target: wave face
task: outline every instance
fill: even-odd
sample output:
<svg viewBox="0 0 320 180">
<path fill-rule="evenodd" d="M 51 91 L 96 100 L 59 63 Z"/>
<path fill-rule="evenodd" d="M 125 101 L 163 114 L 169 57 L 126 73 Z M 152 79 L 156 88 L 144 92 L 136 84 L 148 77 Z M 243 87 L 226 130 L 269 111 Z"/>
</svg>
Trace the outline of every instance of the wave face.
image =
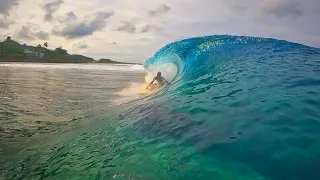
<svg viewBox="0 0 320 180">
<path fill-rule="evenodd" d="M 178 80 L 187 79 L 192 80 L 201 75 L 213 72 L 216 66 L 222 65 L 233 61 L 233 63 L 247 62 L 251 61 L 255 63 L 255 60 L 266 61 L 270 58 L 275 59 L 279 56 L 289 55 L 289 53 L 309 55 L 309 51 L 313 51 L 310 53 L 319 53 L 320 50 L 293 43 L 271 39 L 249 37 L 227 36 L 207 36 L 203 37 L 197 37 L 176 42 L 169 44 L 161 49 L 152 57 L 146 61 L 145 65 L 146 69 L 151 69 L 162 64 L 175 64 L 179 69 Z M 231 67 L 230 72 L 235 68 Z M 292 58 L 287 56 L 287 60 Z M 260 65 L 258 64 L 251 64 L 254 65 Z"/>
<path fill-rule="evenodd" d="M 312 169 L 319 165 L 314 159 L 320 160 L 314 148 L 320 146 L 320 50 L 302 45 L 280 40 L 260 38 L 231 36 L 209 36 L 187 39 L 169 44 L 161 49 L 152 57 L 145 62 L 145 69 L 151 69 L 162 64 L 175 64 L 178 68 L 178 72 L 171 86 L 160 96 L 154 99 L 153 106 L 162 107 L 151 112 L 147 117 L 140 120 L 148 132 L 153 131 L 159 134 L 169 136 L 182 144 L 193 147 L 205 157 L 209 159 L 218 159 L 227 164 L 232 163 L 249 168 L 266 179 L 280 179 L 284 177 L 288 179 L 306 179 L 308 175 L 313 178 L 320 178 Z M 300 171 L 294 171 L 297 167 Z"/>
<path fill-rule="evenodd" d="M 58 179 L 64 177 L 72 177 L 76 179 L 84 179 L 89 176 L 93 179 L 234 179 L 320 179 L 319 169 L 320 161 L 320 49 L 313 48 L 293 43 L 271 39 L 230 36 L 208 36 L 187 39 L 169 44 L 161 49 L 144 64 L 147 71 L 154 73 L 161 71 L 164 77 L 170 79 L 171 85 L 156 93 L 117 108 L 120 112 L 111 117 L 105 118 L 86 132 L 69 139 L 43 154 L 34 153 L 18 163 L 24 166 L 7 168 L 5 172 L 18 172 L 26 177 L 41 177 L 49 179 Z M 35 154 L 42 158 L 36 161 Z M 22 169 L 29 166 L 28 170 Z"/>
</svg>

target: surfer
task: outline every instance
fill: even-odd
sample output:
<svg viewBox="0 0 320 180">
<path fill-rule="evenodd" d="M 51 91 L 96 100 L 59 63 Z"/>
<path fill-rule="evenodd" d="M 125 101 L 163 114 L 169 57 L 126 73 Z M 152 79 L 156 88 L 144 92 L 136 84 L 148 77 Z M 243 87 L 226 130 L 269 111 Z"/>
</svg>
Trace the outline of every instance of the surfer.
<svg viewBox="0 0 320 180">
<path fill-rule="evenodd" d="M 166 83 L 166 84 L 170 84 L 169 83 L 165 78 L 161 76 L 161 72 L 158 72 L 156 77 L 154 77 L 154 78 L 151 82 L 146 88 L 147 90 L 149 86 L 151 86 L 155 80 L 158 81 L 159 85 L 162 86 Z"/>
</svg>

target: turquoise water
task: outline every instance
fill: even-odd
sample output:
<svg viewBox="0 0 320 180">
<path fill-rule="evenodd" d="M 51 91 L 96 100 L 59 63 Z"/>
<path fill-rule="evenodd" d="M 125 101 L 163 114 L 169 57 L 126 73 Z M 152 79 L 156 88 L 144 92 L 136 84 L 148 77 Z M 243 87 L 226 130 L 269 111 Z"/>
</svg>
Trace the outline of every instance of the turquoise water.
<svg viewBox="0 0 320 180">
<path fill-rule="evenodd" d="M 220 180 L 246 179 L 268 179 L 281 180 L 320 179 L 320 95 L 320 49 L 313 48 L 289 42 L 270 39 L 228 36 L 209 36 L 189 39 L 169 44 L 161 49 L 145 62 L 145 68 L 151 71 L 166 64 L 177 67 L 177 72 L 164 71 L 172 77 L 171 85 L 153 94 L 140 97 L 122 104 L 106 101 L 97 107 L 93 105 L 93 110 L 87 112 L 83 121 L 91 121 L 86 126 L 39 138 L 34 138 L 27 147 L 21 148 L 14 156 L 7 158 L 1 167 L 1 178 L 6 179 L 165 179 L 216 179 Z M 85 100 L 95 102 L 98 98 L 117 100 L 118 96 L 111 96 L 105 98 L 100 91 L 96 96 Z M 118 77 L 124 77 L 124 72 L 122 72 L 112 80 L 105 79 L 111 87 Z M 137 81 L 143 81 L 143 75 L 129 75 L 137 77 Z M 125 87 L 118 85 L 115 92 Z M 84 96 L 90 95 L 92 91 L 88 90 Z M 124 81 L 129 81 L 128 74 Z M 102 106 L 106 109 L 97 111 Z M 73 77 L 73 72 L 68 72 Z"/>
</svg>

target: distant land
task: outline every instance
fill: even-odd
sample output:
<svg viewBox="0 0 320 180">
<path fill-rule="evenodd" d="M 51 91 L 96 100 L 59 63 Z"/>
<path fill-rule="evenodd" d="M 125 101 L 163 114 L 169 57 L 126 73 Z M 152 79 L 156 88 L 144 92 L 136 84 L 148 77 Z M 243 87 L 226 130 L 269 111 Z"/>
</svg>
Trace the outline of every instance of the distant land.
<svg viewBox="0 0 320 180">
<path fill-rule="evenodd" d="M 92 58 L 80 55 L 72 55 L 68 54 L 67 50 L 61 47 L 55 48 L 55 50 L 48 49 L 48 44 L 46 41 L 42 47 L 40 44 L 36 47 L 24 44 L 22 45 L 11 39 L 11 37 L 7 37 L 6 41 L 0 42 L 0 62 L 22 62 L 45 63 L 99 63 L 122 64 L 141 64 L 139 63 L 133 63 L 119 62 L 108 59 L 95 60 Z"/>
</svg>

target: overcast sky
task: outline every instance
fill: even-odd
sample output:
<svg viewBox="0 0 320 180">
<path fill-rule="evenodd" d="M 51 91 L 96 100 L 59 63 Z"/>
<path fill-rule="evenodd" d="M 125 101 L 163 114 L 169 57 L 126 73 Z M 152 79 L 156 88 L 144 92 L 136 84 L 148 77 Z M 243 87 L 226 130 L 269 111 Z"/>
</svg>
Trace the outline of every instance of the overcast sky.
<svg viewBox="0 0 320 180">
<path fill-rule="evenodd" d="M 19 42 L 34 45 L 41 43 L 48 42 L 50 48 L 54 49 L 59 46 L 68 49 L 69 53 L 83 54 L 97 59 L 102 58 L 110 58 L 117 61 L 136 62 L 143 62 L 160 48 L 170 42 L 186 37 L 206 35 L 223 34 L 268 37 L 286 40 L 320 48 L 320 0 L 188 0 L 0 0 L 0 38 L 4 40 L 7 35 Z"/>
</svg>

